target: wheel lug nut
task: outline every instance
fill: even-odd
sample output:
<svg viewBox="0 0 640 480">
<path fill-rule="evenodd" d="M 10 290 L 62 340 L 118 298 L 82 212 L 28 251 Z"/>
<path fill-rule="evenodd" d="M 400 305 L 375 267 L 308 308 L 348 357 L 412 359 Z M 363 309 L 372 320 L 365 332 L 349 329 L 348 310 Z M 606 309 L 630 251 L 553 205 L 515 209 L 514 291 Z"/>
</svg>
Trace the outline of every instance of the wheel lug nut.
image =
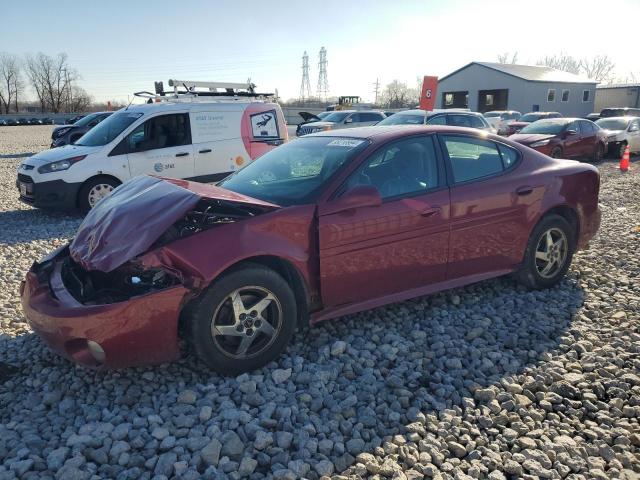
<svg viewBox="0 0 640 480">
<path fill-rule="evenodd" d="M 245 331 L 247 332 L 245 332 L 247 336 L 252 336 L 253 334 L 253 329 L 250 328 Z"/>
<path fill-rule="evenodd" d="M 236 329 L 238 332 L 242 332 L 244 328 L 243 327 L 242 325 L 238 325 L 236 328 Z"/>
<path fill-rule="evenodd" d="M 256 328 L 260 328 L 261 324 L 261 320 L 257 319 L 259 320 L 255 320 L 254 325 Z"/>
<path fill-rule="evenodd" d="M 246 316 L 246 314 L 245 313 L 241 313 L 239 316 L 240 320 L 245 320 Z"/>
<path fill-rule="evenodd" d="M 258 311 L 254 310 L 250 312 L 250 316 L 255 318 L 257 316 L 257 312 Z"/>
</svg>

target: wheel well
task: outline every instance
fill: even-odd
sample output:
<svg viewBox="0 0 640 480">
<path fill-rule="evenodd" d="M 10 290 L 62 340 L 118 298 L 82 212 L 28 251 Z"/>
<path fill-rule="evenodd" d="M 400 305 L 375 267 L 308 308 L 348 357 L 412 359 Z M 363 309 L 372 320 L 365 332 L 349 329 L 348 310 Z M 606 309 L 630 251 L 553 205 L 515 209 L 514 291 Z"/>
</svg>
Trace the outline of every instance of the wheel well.
<svg viewBox="0 0 640 480">
<path fill-rule="evenodd" d="M 116 177 L 112 175 L 104 174 L 98 174 L 100 175 L 95 175 L 91 177 L 84 181 L 80 188 L 78 190 L 76 201 L 76 207 L 80 207 L 80 195 L 84 187 L 90 182 L 96 179 L 101 178 L 107 178 L 112 180 L 121 185 L 122 181 Z"/>
<path fill-rule="evenodd" d="M 553 208 L 549 210 L 544 214 L 542 218 L 553 214 L 558 215 L 562 217 L 572 226 L 574 233 L 574 242 L 578 241 L 580 230 L 580 223 L 578 215 L 576 211 L 572 208 L 568 206 L 564 205 L 560 205 Z"/>
<path fill-rule="evenodd" d="M 310 301 L 308 289 L 303 276 L 293 264 L 286 260 L 275 256 L 264 255 L 245 259 L 229 267 L 219 274 L 217 279 L 233 271 L 252 265 L 260 265 L 270 269 L 281 275 L 293 291 L 298 309 L 298 329 L 306 329 L 309 325 L 309 307 Z M 185 323 L 189 317 L 192 310 L 195 305 L 203 295 L 201 295 L 189 301 L 189 303 L 182 308 L 179 321 L 179 332 L 184 332 L 186 327 Z"/>
</svg>

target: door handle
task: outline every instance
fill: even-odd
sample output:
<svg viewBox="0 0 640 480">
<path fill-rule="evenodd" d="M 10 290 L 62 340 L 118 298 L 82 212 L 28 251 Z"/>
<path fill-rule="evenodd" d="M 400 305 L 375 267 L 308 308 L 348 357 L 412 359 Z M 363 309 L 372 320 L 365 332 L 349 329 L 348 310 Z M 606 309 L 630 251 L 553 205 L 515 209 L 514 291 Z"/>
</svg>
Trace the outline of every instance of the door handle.
<svg viewBox="0 0 640 480">
<path fill-rule="evenodd" d="M 203 149 L 198 152 L 201 154 L 208 153 L 212 152 L 212 149 L 208 148 L 207 149 Z"/>
<path fill-rule="evenodd" d="M 515 193 L 520 196 L 524 196 L 529 194 L 532 193 L 533 189 L 532 187 L 528 186 L 521 186 L 516 189 Z"/>
<path fill-rule="evenodd" d="M 431 217 L 439 214 L 441 210 L 439 207 L 432 207 L 434 208 L 429 208 L 422 211 L 420 214 L 423 217 Z"/>
<path fill-rule="evenodd" d="M 175 157 L 182 157 L 187 156 L 190 154 L 187 152 L 181 152 L 176 154 L 175 153 Z"/>
</svg>

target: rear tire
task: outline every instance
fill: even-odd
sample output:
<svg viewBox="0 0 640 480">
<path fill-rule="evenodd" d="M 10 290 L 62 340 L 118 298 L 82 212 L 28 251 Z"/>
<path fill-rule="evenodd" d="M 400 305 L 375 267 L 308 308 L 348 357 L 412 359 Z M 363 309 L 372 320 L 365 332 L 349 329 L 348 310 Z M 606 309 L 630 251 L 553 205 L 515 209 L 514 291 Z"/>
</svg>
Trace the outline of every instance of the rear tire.
<svg viewBox="0 0 640 480">
<path fill-rule="evenodd" d="M 84 184 L 80 190 L 78 198 L 78 206 L 83 213 L 87 213 L 100 199 L 109 194 L 117 187 L 120 185 L 120 182 L 110 177 L 103 176 L 99 176 L 90 179 Z"/>
<path fill-rule="evenodd" d="M 536 226 L 532 232 L 527 245 L 520 270 L 516 274 L 516 279 L 525 286 L 535 289 L 549 288 L 561 281 L 570 266 L 576 242 L 574 229 L 564 218 L 558 215 L 552 214 L 543 218 Z"/>
<path fill-rule="evenodd" d="M 187 336 L 189 341 L 199 358 L 212 369 L 223 375 L 235 375 L 262 367 L 279 356 L 285 350 L 293 335 L 297 322 L 297 308 L 294 293 L 283 278 L 275 271 L 259 265 L 251 265 L 226 274 L 212 284 L 193 308 L 187 322 Z"/>
<path fill-rule="evenodd" d="M 554 147 L 549 155 L 553 158 L 562 158 L 562 149 L 559 147 Z"/>
</svg>

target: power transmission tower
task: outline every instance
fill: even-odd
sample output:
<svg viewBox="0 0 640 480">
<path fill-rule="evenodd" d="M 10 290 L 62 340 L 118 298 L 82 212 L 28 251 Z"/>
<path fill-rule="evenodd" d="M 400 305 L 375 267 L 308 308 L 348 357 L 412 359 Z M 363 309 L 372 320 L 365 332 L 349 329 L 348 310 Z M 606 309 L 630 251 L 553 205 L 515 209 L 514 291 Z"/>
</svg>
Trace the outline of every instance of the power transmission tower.
<svg viewBox="0 0 640 480">
<path fill-rule="evenodd" d="M 326 49 L 322 47 L 319 54 L 319 64 L 318 62 L 319 72 L 317 90 L 317 94 L 318 98 L 322 101 L 326 101 L 328 95 L 329 89 L 327 75 L 327 66 Z"/>
<path fill-rule="evenodd" d="M 379 79 L 377 78 L 375 83 L 374 84 L 375 88 L 374 90 L 375 96 L 374 105 L 378 106 L 378 102 L 379 84 Z"/>
<path fill-rule="evenodd" d="M 309 65 L 307 52 L 305 51 L 302 58 L 303 63 L 302 64 L 302 79 L 300 91 L 300 100 L 303 102 L 311 97 L 310 83 L 309 78 Z"/>
</svg>

